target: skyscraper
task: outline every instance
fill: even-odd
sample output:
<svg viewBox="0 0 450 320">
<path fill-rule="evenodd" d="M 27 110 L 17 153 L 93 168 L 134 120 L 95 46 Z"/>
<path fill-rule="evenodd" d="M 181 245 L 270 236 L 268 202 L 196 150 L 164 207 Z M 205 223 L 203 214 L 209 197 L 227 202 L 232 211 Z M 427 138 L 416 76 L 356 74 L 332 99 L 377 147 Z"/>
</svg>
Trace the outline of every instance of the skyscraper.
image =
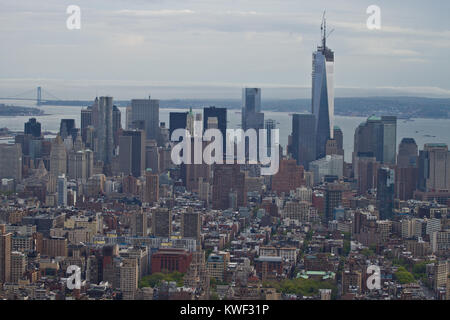
<svg viewBox="0 0 450 320">
<path fill-rule="evenodd" d="M 271 130 L 277 129 L 276 128 L 276 121 L 272 119 L 269 119 L 265 120 L 265 128 L 267 131 L 267 154 L 270 158 L 271 155 L 272 139 L 272 134 Z"/>
<path fill-rule="evenodd" d="M 381 116 L 381 120 L 383 127 L 383 136 L 382 159 L 382 163 L 387 164 L 392 164 L 392 165 L 396 164 L 396 159 L 397 151 L 396 153 L 397 147 L 396 149 L 397 143 L 397 118 L 394 116 Z"/>
<path fill-rule="evenodd" d="M 195 212 L 191 209 L 187 209 L 189 210 L 185 212 L 182 215 L 181 225 L 182 237 L 185 238 L 190 238 L 198 240 L 200 239 L 201 219 L 200 213 L 199 212 Z"/>
<path fill-rule="evenodd" d="M 230 192 L 237 192 L 237 203 L 238 207 L 247 205 L 247 191 L 245 181 L 245 173 L 240 171 L 240 166 L 236 164 L 230 165 L 222 164 L 224 165 L 216 165 L 214 169 L 213 185 L 212 204 L 214 209 L 228 209 L 229 205 L 229 196 Z"/>
<path fill-rule="evenodd" d="M 36 118 L 30 118 L 29 121 L 24 124 L 24 134 L 29 134 L 37 138 L 41 137 L 41 123 L 39 122 L 37 122 Z"/>
<path fill-rule="evenodd" d="M 133 236 L 144 237 L 148 236 L 147 235 L 147 213 L 141 210 L 140 211 L 134 212 L 132 216 L 131 223 L 131 232 Z"/>
<path fill-rule="evenodd" d="M 203 129 L 204 131 L 208 129 L 208 122 L 210 118 L 217 118 L 218 128 L 221 132 L 224 140 L 223 141 L 223 154 L 227 153 L 226 152 L 226 141 L 227 119 L 227 109 L 225 108 L 217 108 L 213 106 L 202 109 L 204 110 L 203 111 Z"/>
<path fill-rule="evenodd" d="M 96 153 L 96 159 L 102 161 L 106 165 L 112 164 L 111 163 L 113 155 L 114 144 L 113 127 L 113 97 L 100 97 L 100 99 L 96 99 L 93 108 L 93 125 L 96 131 L 96 138 L 97 144 L 95 149 Z"/>
<path fill-rule="evenodd" d="M 12 284 L 13 283 L 18 283 L 18 282 L 22 277 L 26 270 L 26 256 L 24 253 L 16 251 L 12 251 L 14 252 L 11 252 L 11 275 L 10 275 Z"/>
<path fill-rule="evenodd" d="M 132 122 L 137 120 L 141 120 L 145 121 L 145 125 L 146 139 L 158 140 L 159 131 L 159 100 L 152 99 L 134 99 L 131 102 L 131 114 Z"/>
<path fill-rule="evenodd" d="M 251 128 L 256 130 L 264 128 L 264 113 L 261 112 L 261 88 L 243 88 L 242 101 L 242 129 L 246 131 Z"/>
<path fill-rule="evenodd" d="M 316 119 L 313 114 L 294 114 L 292 120 L 292 136 L 291 151 L 293 158 L 297 160 L 297 164 L 302 166 L 308 170 L 310 162 L 316 160 L 316 150 L 315 127 Z"/>
<path fill-rule="evenodd" d="M 397 159 L 397 163 L 398 167 L 406 168 L 409 167 L 415 167 L 417 166 L 418 156 L 418 147 L 414 139 L 412 138 L 403 138 L 399 146 L 398 154 Z"/>
<path fill-rule="evenodd" d="M 369 153 L 373 155 L 378 162 L 385 164 L 396 164 L 396 133 L 397 121 L 395 116 L 382 116 L 384 117 L 371 116 L 355 130 L 354 143 L 354 149 L 353 160 L 357 157 L 359 153 L 368 155 Z"/>
<path fill-rule="evenodd" d="M 74 129 L 76 128 L 74 119 L 61 119 L 60 126 L 59 134 L 63 140 L 67 138 L 68 136 L 72 135 Z"/>
<path fill-rule="evenodd" d="M 6 225 L 0 225 L 0 283 L 10 282 L 11 278 L 11 253 L 12 243 L 11 245 L 12 234 L 6 232 Z"/>
<path fill-rule="evenodd" d="M 127 175 L 130 174 L 137 178 L 141 176 L 145 168 L 145 132 L 137 130 L 135 131 L 123 131 L 122 134 L 119 138 L 119 167 L 121 172 Z"/>
<path fill-rule="evenodd" d="M 169 119 L 169 139 L 171 139 L 172 135 L 173 132 L 177 129 L 186 129 L 187 125 L 187 118 L 188 112 L 170 112 Z"/>
<path fill-rule="evenodd" d="M 114 143 L 114 147 L 117 147 L 119 143 L 119 133 L 121 128 L 122 130 L 121 121 L 121 113 L 120 109 L 116 106 L 115 105 L 113 106 L 112 121 L 113 139 Z"/>
<path fill-rule="evenodd" d="M 62 206 L 63 207 L 67 206 L 67 180 L 65 174 L 63 174 L 59 176 L 57 182 L 57 197 L 58 195 L 57 202 L 58 206 Z"/>
<path fill-rule="evenodd" d="M 88 127 L 92 128 L 93 123 L 92 116 L 92 106 L 89 107 L 81 110 L 81 133 L 84 144 L 88 141 Z"/>
<path fill-rule="evenodd" d="M 326 154 L 326 144 L 329 139 L 333 138 L 334 120 L 334 52 L 326 46 L 327 33 L 326 32 L 326 21 L 324 17 L 321 28 L 322 32 L 322 43 L 313 54 L 312 81 L 312 112 L 316 119 L 316 128 L 315 132 L 316 136 L 316 159 L 323 158 Z"/>
<path fill-rule="evenodd" d="M 427 192 L 432 192 L 450 189 L 450 152 L 446 144 L 435 143 L 425 144 L 424 149 L 419 152 L 419 190 Z"/>
<path fill-rule="evenodd" d="M 153 211 L 152 220 L 152 232 L 154 236 L 159 237 L 170 238 L 172 231 L 172 213 L 169 209 L 165 208 L 158 208 Z"/>
<path fill-rule="evenodd" d="M 0 144 L 0 179 L 3 178 L 15 179 L 17 182 L 22 180 L 22 148 L 20 144 L 16 143 L 17 144 L 10 145 L 4 144 Z"/>
<path fill-rule="evenodd" d="M 344 156 L 343 137 L 343 133 L 340 127 L 335 125 L 334 128 L 334 135 L 333 137 L 336 142 L 337 152 L 338 155 L 340 155 Z"/>
<path fill-rule="evenodd" d="M 81 130 L 82 130 L 92 125 L 92 106 L 89 107 L 81 110 Z"/>
<path fill-rule="evenodd" d="M 401 200 L 408 200 L 413 198 L 413 194 L 417 187 L 418 175 L 418 147 L 414 139 L 410 138 L 404 138 L 401 142 L 399 146 L 399 150 L 397 158 L 397 165 L 395 177 L 395 193 L 397 198 Z"/>
<path fill-rule="evenodd" d="M 380 215 L 380 220 L 385 220 L 391 218 L 393 214 L 394 199 L 395 191 L 395 170 L 387 167 L 382 167 L 378 169 L 377 186 L 377 199 L 378 207 Z"/>
<path fill-rule="evenodd" d="M 326 222 L 327 222 L 334 219 L 334 209 L 340 207 L 342 204 L 342 200 L 343 186 L 337 183 L 330 183 L 326 185 L 325 194 L 325 216 L 324 218 Z"/>
<path fill-rule="evenodd" d="M 88 178 L 87 174 L 88 168 L 87 160 L 85 151 L 83 150 L 75 151 L 77 150 L 73 150 L 67 154 L 68 159 L 68 163 L 67 174 L 70 179 L 80 179 L 84 181 Z"/>
<path fill-rule="evenodd" d="M 144 199 L 144 202 L 151 203 L 149 204 L 153 205 L 158 202 L 159 198 L 159 178 L 158 174 L 154 174 L 150 169 L 147 169 L 145 175 Z"/>
<path fill-rule="evenodd" d="M 55 178 L 63 174 L 67 174 L 67 156 L 66 149 L 60 135 L 57 135 L 55 139 L 53 139 L 51 148 L 50 157 L 50 172 Z"/>
</svg>

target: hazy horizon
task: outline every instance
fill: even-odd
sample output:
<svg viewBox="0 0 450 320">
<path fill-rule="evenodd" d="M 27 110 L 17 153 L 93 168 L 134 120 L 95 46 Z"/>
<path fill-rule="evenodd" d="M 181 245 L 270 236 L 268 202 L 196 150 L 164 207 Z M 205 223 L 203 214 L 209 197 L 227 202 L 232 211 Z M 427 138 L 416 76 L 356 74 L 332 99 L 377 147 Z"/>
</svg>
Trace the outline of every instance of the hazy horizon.
<svg viewBox="0 0 450 320">
<path fill-rule="evenodd" d="M 240 97 L 242 87 L 261 87 L 263 98 L 309 98 L 311 89 L 311 63 L 312 53 L 320 42 L 320 27 L 323 10 L 327 10 L 328 30 L 335 29 L 328 40 L 328 45 L 335 53 L 335 81 L 337 97 L 397 96 L 450 97 L 450 86 L 447 79 L 450 66 L 446 53 L 450 47 L 450 22 L 447 16 L 450 6 L 449 1 L 435 0 L 432 5 L 416 0 L 405 3 L 380 0 L 375 4 L 381 8 L 381 30 L 369 30 L 365 24 L 369 16 L 365 10 L 374 2 L 363 0 L 346 0 L 344 4 L 329 0 L 322 0 L 314 2 L 293 0 L 276 1 L 270 0 L 217 0 L 211 3 L 203 0 L 109 0 L 87 1 L 51 0 L 43 2 L 27 0 L 0 0 L 0 28 L 0 41 L 5 49 L 0 52 L 0 97 L 15 95 L 40 86 L 61 99 L 90 99 L 98 95 L 109 95 L 120 100 L 151 95 L 159 99 L 215 99 Z M 67 6 L 77 4 L 81 9 L 81 30 L 67 30 Z"/>
</svg>

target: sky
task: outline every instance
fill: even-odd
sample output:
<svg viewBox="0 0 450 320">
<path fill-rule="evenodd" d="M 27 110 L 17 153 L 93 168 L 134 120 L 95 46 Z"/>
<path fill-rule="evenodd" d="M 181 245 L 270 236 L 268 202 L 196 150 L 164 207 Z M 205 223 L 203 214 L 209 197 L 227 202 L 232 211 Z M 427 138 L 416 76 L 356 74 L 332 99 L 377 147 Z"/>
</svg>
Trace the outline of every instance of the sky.
<svg viewBox="0 0 450 320">
<path fill-rule="evenodd" d="M 320 24 L 325 8 L 329 30 L 335 29 L 328 39 L 328 46 L 335 51 L 335 83 L 337 96 L 376 96 L 401 95 L 435 97 L 450 97 L 450 58 L 450 0 L 419 1 L 415 0 L 317 0 L 313 1 L 291 0 L 26 0 L 0 0 L 0 97 L 12 96 L 39 86 L 61 99 L 90 99 L 97 95 L 110 95 L 117 99 L 139 98 L 149 96 L 161 99 L 186 98 L 219 98 L 240 99 L 242 87 L 261 87 L 263 98 L 310 98 L 312 53 L 320 42 Z M 67 15 L 66 10 L 69 5 L 78 5 L 81 9 L 81 30 L 69 30 L 66 26 Z M 371 4 L 381 8 L 381 30 L 369 30 L 365 24 L 369 16 L 366 11 Z"/>
</svg>

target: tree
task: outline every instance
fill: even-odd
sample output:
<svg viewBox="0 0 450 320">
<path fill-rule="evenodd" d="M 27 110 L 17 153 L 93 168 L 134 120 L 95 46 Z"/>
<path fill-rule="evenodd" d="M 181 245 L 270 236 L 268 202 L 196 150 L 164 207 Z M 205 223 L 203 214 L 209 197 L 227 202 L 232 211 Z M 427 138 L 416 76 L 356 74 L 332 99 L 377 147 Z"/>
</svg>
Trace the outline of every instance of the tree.
<svg viewBox="0 0 450 320">
<path fill-rule="evenodd" d="M 414 282 L 414 276 L 403 267 L 399 267 L 398 270 L 394 275 L 396 280 L 400 282 L 402 284 L 408 284 Z"/>
</svg>

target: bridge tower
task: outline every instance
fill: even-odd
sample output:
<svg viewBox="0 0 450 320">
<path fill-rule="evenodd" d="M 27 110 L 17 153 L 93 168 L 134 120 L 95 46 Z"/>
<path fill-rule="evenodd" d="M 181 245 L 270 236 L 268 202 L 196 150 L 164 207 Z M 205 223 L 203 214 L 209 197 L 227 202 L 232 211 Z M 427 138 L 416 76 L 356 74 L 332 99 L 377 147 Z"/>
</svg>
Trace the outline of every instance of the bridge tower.
<svg viewBox="0 0 450 320">
<path fill-rule="evenodd" d="M 40 86 L 38 87 L 37 88 L 37 106 L 40 106 L 42 102 L 42 90 Z"/>
</svg>

